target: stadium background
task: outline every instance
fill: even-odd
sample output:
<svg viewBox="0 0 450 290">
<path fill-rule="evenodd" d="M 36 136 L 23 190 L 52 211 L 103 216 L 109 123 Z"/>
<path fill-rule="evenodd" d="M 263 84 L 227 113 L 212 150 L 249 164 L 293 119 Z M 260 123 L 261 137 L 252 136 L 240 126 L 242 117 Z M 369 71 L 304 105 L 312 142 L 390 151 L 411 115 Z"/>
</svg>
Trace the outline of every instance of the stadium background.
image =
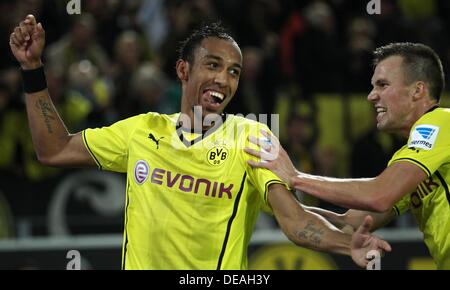
<svg viewBox="0 0 450 290">
<path fill-rule="evenodd" d="M 227 113 L 279 114 L 281 141 L 298 167 L 309 173 L 342 177 L 364 177 L 378 175 L 402 141 L 375 130 L 374 111 L 366 97 L 371 88 L 371 51 L 378 46 L 397 41 L 422 42 L 433 47 L 440 56 L 447 72 L 450 59 L 449 33 L 450 21 L 450 2 L 445 0 L 381 0 L 381 15 L 369 15 L 366 10 L 367 0 L 296 1 L 292 0 L 97 0 L 81 1 L 81 15 L 69 15 L 66 10 L 67 0 L 0 0 L 0 159 L 0 269 L 65 269 L 67 250 L 78 249 L 86 261 L 85 268 L 102 269 L 119 269 L 125 182 L 124 176 L 92 170 L 63 170 L 44 167 L 38 164 L 33 149 L 26 118 L 18 68 L 9 50 L 9 36 L 14 26 L 29 13 L 34 14 L 46 30 L 45 62 L 50 93 L 70 131 L 75 132 L 87 127 L 104 126 L 123 118 L 148 111 L 167 113 L 179 111 L 179 89 L 174 70 L 178 43 L 193 28 L 204 22 L 220 19 L 231 31 L 240 45 L 244 56 L 244 68 L 237 94 L 228 108 Z M 348 258 L 316 253 L 293 247 L 281 233 L 272 217 L 261 214 L 249 252 L 251 269 L 356 269 Z M 394 252 L 382 259 L 382 269 L 432 269 L 433 264 L 411 217 L 406 215 L 378 233 L 393 243 Z M 341 211 L 345 210 L 303 195 L 304 203 Z M 447 88 L 441 102 L 448 106 L 450 102 Z"/>
</svg>

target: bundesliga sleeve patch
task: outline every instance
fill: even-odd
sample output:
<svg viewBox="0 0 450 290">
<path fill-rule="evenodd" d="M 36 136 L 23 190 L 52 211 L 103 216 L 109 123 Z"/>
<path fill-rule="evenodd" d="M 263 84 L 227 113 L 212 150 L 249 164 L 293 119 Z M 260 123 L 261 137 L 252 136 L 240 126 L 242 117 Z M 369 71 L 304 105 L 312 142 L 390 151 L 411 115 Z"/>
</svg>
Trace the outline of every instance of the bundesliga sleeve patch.
<svg viewBox="0 0 450 290">
<path fill-rule="evenodd" d="M 437 136 L 439 132 L 439 127 L 431 125 L 418 125 L 413 131 L 411 135 L 410 141 L 408 145 L 408 148 L 420 148 L 426 150 L 431 150 L 436 140 Z"/>
</svg>

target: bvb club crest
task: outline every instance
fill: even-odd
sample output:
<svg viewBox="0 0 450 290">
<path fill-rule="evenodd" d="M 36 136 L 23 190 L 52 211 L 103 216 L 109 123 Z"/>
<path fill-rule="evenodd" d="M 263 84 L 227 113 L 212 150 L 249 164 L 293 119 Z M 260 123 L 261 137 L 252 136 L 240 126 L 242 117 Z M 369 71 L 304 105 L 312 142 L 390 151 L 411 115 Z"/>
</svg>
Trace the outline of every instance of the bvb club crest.
<svg viewBox="0 0 450 290">
<path fill-rule="evenodd" d="M 209 150 L 206 157 L 209 164 L 217 166 L 223 164 L 228 157 L 229 153 L 228 149 L 224 146 L 215 146 Z"/>
</svg>

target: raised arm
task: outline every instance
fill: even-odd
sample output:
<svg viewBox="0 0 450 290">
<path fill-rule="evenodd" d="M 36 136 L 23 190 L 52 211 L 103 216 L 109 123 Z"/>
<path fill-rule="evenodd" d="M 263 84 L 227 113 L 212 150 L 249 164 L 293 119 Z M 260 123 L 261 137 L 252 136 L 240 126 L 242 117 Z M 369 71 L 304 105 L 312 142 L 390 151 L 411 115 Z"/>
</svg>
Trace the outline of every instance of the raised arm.
<svg viewBox="0 0 450 290">
<path fill-rule="evenodd" d="M 45 43 L 45 32 L 40 22 L 36 24 L 36 18 L 32 15 L 28 15 L 14 30 L 10 37 L 10 47 L 13 54 L 21 66 L 26 96 L 26 106 L 29 124 L 31 132 L 33 144 L 39 161 L 45 165 L 65 167 L 96 166 L 95 162 L 90 155 L 83 143 L 81 134 L 70 134 L 60 117 L 50 97 L 46 87 L 45 78 L 41 57 Z"/>
<path fill-rule="evenodd" d="M 294 197 L 283 185 L 274 184 L 269 187 L 268 200 L 275 216 L 281 228 L 288 238 L 297 245 L 316 250 L 324 251 L 352 256 L 355 263 L 362 267 L 366 266 L 368 262 L 365 255 L 371 250 L 386 251 L 390 251 L 391 249 L 388 243 L 369 234 L 367 230 L 371 225 L 371 220 L 365 220 L 353 236 L 338 229 L 321 216 L 312 212 L 304 210 Z"/>
</svg>

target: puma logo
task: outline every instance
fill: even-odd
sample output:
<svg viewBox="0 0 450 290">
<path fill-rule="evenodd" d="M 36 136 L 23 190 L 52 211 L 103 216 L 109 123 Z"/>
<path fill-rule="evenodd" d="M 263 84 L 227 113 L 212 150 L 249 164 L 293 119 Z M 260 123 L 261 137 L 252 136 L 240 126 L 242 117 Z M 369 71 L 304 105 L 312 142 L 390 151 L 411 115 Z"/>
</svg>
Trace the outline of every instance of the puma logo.
<svg viewBox="0 0 450 290">
<path fill-rule="evenodd" d="M 158 150 L 159 148 L 159 141 L 165 137 L 162 137 L 158 139 L 151 133 L 150 133 L 148 137 L 150 140 L 154 141 L 157 147 Z"/>
</svg>

